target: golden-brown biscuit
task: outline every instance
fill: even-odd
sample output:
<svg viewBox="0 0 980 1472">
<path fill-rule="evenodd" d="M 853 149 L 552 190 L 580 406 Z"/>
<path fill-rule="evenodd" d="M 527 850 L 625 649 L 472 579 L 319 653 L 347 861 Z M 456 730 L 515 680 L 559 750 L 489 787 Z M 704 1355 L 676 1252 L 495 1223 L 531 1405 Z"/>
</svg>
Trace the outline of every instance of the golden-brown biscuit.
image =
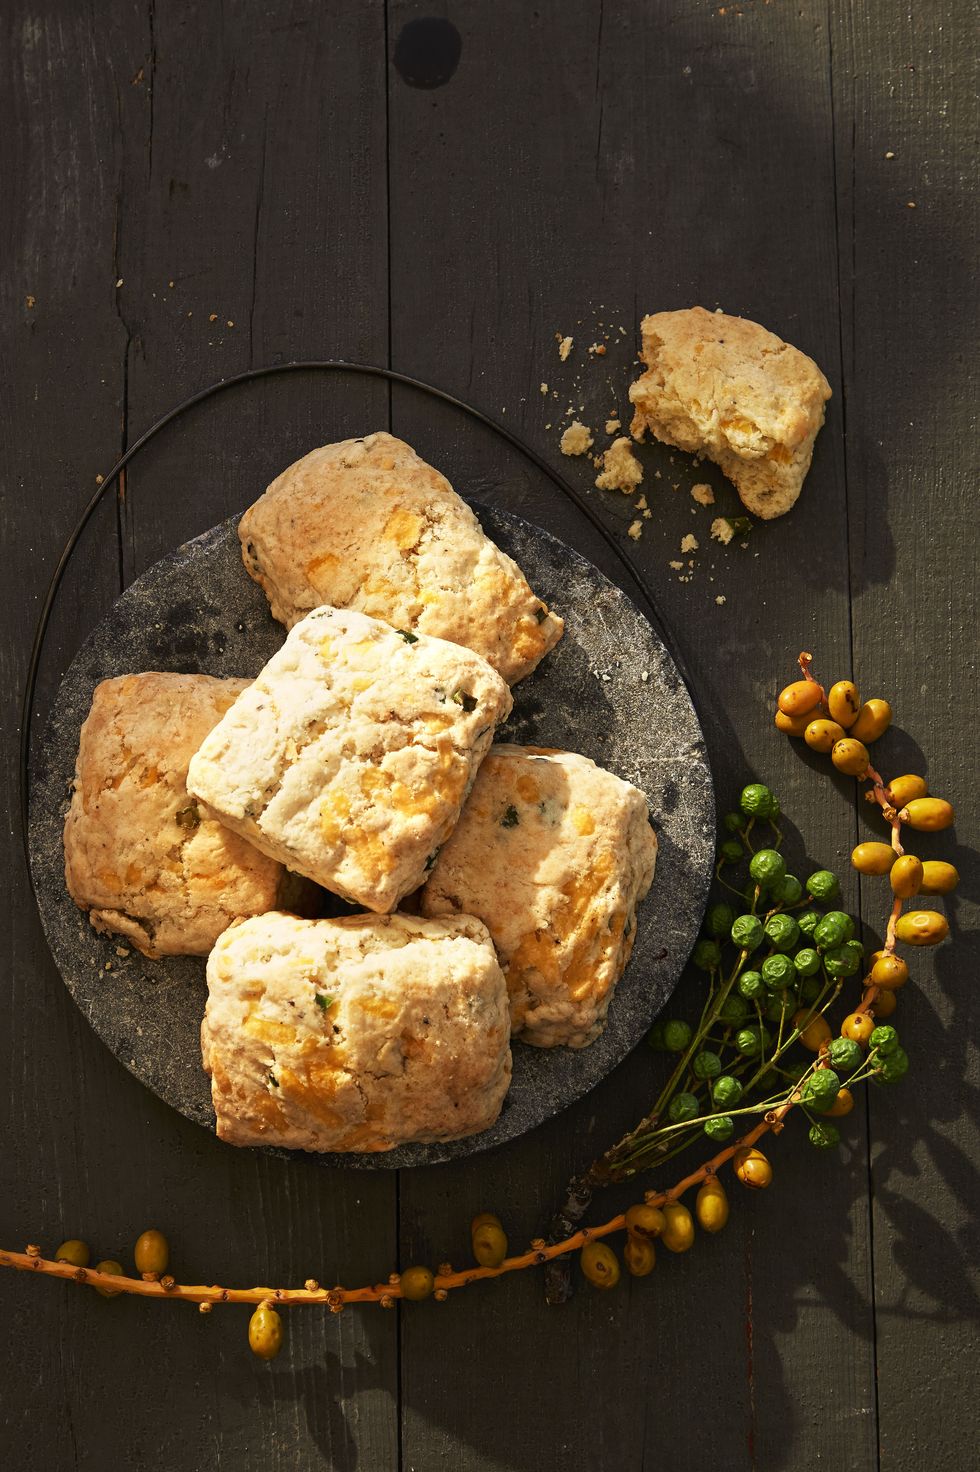
<svg viewBox="0 0 980 1472">
<path fill-rule="evenodd" d="M 455 642 L 480 653 L 511 685 L 528 674 L 561 637 L 564 622 L 535 596 L 517 565 L 485 535 L 473 513 L 442 475 L 421 459 L 408 444 L 382 432 L 317 448 L 286 469 L 241 519 L 239 530 L 245 567 L 267 594 L 273 616 L 290 627 L 321 604 L 358 610 L 398 627 Z"/>
<path fill-rule="evenodd" d="M 832 393 L 827 380 L 814 361 L 755 322 L 696 307 L 646 316 L 642 322 L 642 359 L 647 369 L 628 391 L 635 410 L 631 428 L 634 437 L 641 440 L 648 429 L 659 440 L 713 460 L 735 485 L 746 508 L 765 520 L 784 514 L 796 502 L 810 466 L 815 438 L 824 421 L 824 406 Z"/>
<path fill-rule="evenodd" d="M 491 932 L 508 982 L 513 1035 L 538 1046 L 586 1046 L 602 1032 L 613 991 L 629 957 L 635 935 L 635 907 L 651 887 L 657 848 L 643 792 L 579 754 L 498 744 L 486 758 L 456 830 L 439 854 L 421 897 L 422 913 L 439 918 L 457 912 L 478 916 Z"/>
<path fill-rule="evenodd" d="M 123 936 L 145 955 L 208 954 L 219 934 L 235 919 L 299 900 L 299 882 L 277 862 L 222 825 L 188 794 L 185 784 L 189 757 L 249 682 L 153 671 L 105 680 L 95 688 L 91 710 L 81 730 L 72 799 L 64 830 L 66 884 L 70 894 L 98 930 Z"/>
<path fill-rule="evenodd" d="M 402 1143 L 453 1139 L 487 1129 L 498 1116 L 511 1076 L 507 990 L 488 933 L 480 921 L 464 915 L 437 922 L 400 914 L 384 917 L 364 915 L 309 922 L 284 914 L 268 914 L 231 927 L 220 937 L 207 964 L 209 995 L 202 1030 L 202 1061 L 210 1074 L 219 1137 L 236 1145 L 272 1145 L 312 1151 L 383 1151 Z"/>
<path fill-rule="evenodd" d="M 205 740 L 189 764 L 188 787 L 234 829 L 289 867 L 354 903 L 377 912 L 389 911 L 422 882 L 429 857 L 451 832 L 478 767 L 492 743 L 495 726 L 509 714 L 513 700 L 508 686 L 483 658 L 458 644 L 395 629 L 360 612 L 322 607 L 293 627 L 284 645 Z"/>
</svg>

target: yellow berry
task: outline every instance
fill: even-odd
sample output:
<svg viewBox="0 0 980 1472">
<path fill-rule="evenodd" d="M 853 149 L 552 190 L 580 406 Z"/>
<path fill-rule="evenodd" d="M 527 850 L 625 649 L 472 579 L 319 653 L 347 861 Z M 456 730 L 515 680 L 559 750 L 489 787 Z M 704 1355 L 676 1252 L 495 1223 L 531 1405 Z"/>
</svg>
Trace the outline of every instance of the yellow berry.
<svg viewBox="0 0 980 1472">
<path fill-rule="evenodd" d="M 846 1017 L 841 1027 L 841 1036 L 856 1042 L 863 1046 L 867 1046 L 875 1025 L 874 1021 L 868 1014 L 855 1012 Z"/>
<path fill-rule="evenodd" d="M 434 1276 L 430 1269 L 424 1266 L 412 1266 L 400 1273 L 400 1285 L 402 1297 L 409 1301 L 420 1301 L 430 1296 L 434 1289 Z"/>
<path fill-rule="evenodd" d="M 896 937 L 904 943 L 915 946 L 929 946 L 939 944 L 948 934 L 949 928 L 948 923 L 944 916 L 937 912 L 925 910 L 908 911 L 899 918 L 896 927 Z"/>
<path fill-rule="evenodd" d="M 844 728 L 849 729 L 858 718 L 861 707 L 860 698 L 857 687 L 850 681 L 837 681 L 828 692 L 827 702 L 831 718 Z"/>
<path fill-rule="evenodd" d="M 632 1276 L 640 1277 L 648 1275 L 654 1268 L 656 1263 L 656 1254 L 654 1244 L 648 1237 L 631 1235 L 627 1239 L 623 1249 L 623 1257 L 628 1270 Z"/>
<path fill-rule="evenodd" d="M 956 888 L 959 882 L 959 873 L 953 865 L 942 861 L 923 861 L 923 877 L 919 892 L 926 895 L 938 895 L 950 893 Z"/>
<path fill-rule="evenodd" d="M 595 1287 L 605 1290 L 615 1287 L 620 1279 L 620 1267 L 618 1259 L 612 1249 L 603 1242 L 597 1241 L 588 1241 L 582 1249 L 580 1255 L 580 1265 L 584 1275 Z"/>
<path fill-rule="evenodd" d="M 698 1193 L 695 1208 L 698 1222 L 705 1231 L 712 1233 L 720 1232 L 727 1223 L 729 1212 L 729 1202 L 723 1186 L 716 1176 L 712 1175 L 705 1180 Z"/>
<path fill-rule="evenodd" d="M 765 1155 L 755 1147 L 741 1147 L 735 1154 L 733 1161 L 736 1176 L 743 1185 L 755 1189 L 765 1189 L 772 1181 L 772 1167 Z"/>
<path fill-rule="evenodd" d="M 654 1238 L 660 1237 L 666 1225 L 666 1219 L 662 1210 L 644 1203 L 639 1203 L 629 1207 L 625 1214 L 625 1222 L 627 1230 L 630 1234 Z"/>
<path fill-rule="evenodd" d="M 792 737 L 800 738 L 804 736 L 806 729 L 812 718 L 812 711 L 806 711 L 799 715 L 791 716 L 777 709 L 775 716 L 775 724 L 778 730 Z"/>
<path fill-rule="evenodd" d="M 255 1355 L 265 1360 L 271 1360 L 281 1351 L 283 1336 L 283 1326 L 280 1314 L 268 1303 L 261 1303 L 252 1314 L 249 1324 L 248 1335 L 250 1348 Z"/>
<path fill-rule="evenodd" d="M 898 898 L 910 898 L 920 891 L 923 875 L 923 864 L 916 856 L 907 854 L 897 859 L 890 872 L 890 881 L 893 894 Z"/>
<path fill-rule="evenodd" d="M 134 1259 L 136 1268 L 139 1273 L 161 1275 L 166 1271 L 169 1260 L 169 1248 L 166 1237 L 156 1229 L 144 1231 L 137 1240 L 134 1250 Z"/>
<path fill-rule="evenodd" d="M 917 831 L 940 831 L 952 825 L 955 820 L 954 808 L 944 800 L 932 797 L 925 797 L 911 800 L 905 804 L 900 814 L 901 819 Z"/>
<path fill-rule="evenodd" d="M 661 1240 L 664 1246 L 674 1253 L 684 1252 L 692 1246 L 694 1239 L 694 1222 L 690 1211 L 681 1202 L 670 1202 L 665 1204 L 663 1211 L 666 1224 L 661 1235 Z"/>
<path fill-rule="evenodd" d="M 925 779 L 915 774 L 907 774 L 894 779 L 888 784 L 888 791 L 892 802 L 899 810 L 912 800 L 925 797 L 928 792 L 928 785 Z"/>
<path fill-rule="evenodd" d="M 805 727 L 804 738 L 806 743 L 811 749 L 824 754 L 829 753 L 835 744 L 845 737 L 845 730 L 840 724 L 832 720 L 822 719 L 814 719 Z"/>
<path fill-rule="evenodd" d="M 854 1108 L 855 1100 L 850 1090 L 846 1087 L 841 1087 L 832 1105 L 823 1111 L 824 1115 L 831 1117 L 842 1117 L 850 1114 Z"/>
<path fill-rule="evenodd" d="M 499 1222 L 484 1221 L 474 1229 L 471 1235 L 473 1255 L 481 1266 L 494 1268 L 499 1266 L 507 1256 L 508 1240 Z"/>
<path fill-rule="evenodd" d="M 879 876 L 887 874 L 895 861 L 896 855 L 890 845 L 880 842 L 865 842 L 856 846 L 852 852 L 851 859 L 852 866 L 862 874 Z"/>
<path fill-rule="evenodd" d="M 893 1014 L 897 1007 L 897 993 L 893 990 L 881 990 L 874 1003 L 874 1013 L 877 1020 L 887 1019 Z"/>
<path fill-rule="evenodd" d="M 797 716 L 814 710 L 824 699 L 824 689 L 815 681 L 801 680 L 792 683 L 784 688 L 779 695 L 777 703 L 780 711 L 789 716 Z"/>
<path fill-rule="evenodd" d="M 872 743 L 880 738 L 891 724 L 892 712 L 890 705 L 886 700 L 873 698 L 863 704 L 856 720 L 850 728 L 851 735 L 856 739 L 867 744 Z"/>
<path fill-rule="evenodd" d="M 835 743 L 831 752 L 832 761 L 836 768 L 844 774 L 859 777 L 864 776 L 870 763 L 870 758 L 866 748 L 860 740 L 847 737 Z"/>
<path fill-rule="evenodd" d="M 79 1239 L 68 1239 L 59 1246 L 55 1255 L 55 1261 L 68 1263 L 79 1268 L 84 1268 L 88 1266 L 90 1259 L 90 1250 L 87 1244 Z"/>
<path fill-rule="evenodd" d="M 793 1029 L 800 1028 L 799 1042 L 807 1049 L 816 1053 L 832 1038 L 831 1030 L 825 1018 L 820 1015 L 811 1017 L 811 1010 L 805 1007 L 795 1013 L 792 1020 Z"/>
<path fill-rule="evenodd" d="M 884 990 L 895 990 L 905 985 L 909 978 L 909 971 L 906 962 L 896 955 L 882 953 L 877 959 L 873 959 L 870 975 L 871 982 Z"/>
<path fill-rule="evenodd" d="M 123 1266 L 117 1260 L 102 1260 L 96 1264 L 95 1271 L 98 1273 L 115 1276 L 124 1276 Z M 123 1289 L 113 1289 L 100 1285 L 94 1285 L 98 1294 L 107 1299 L 113 1298 L 121 1293 Z"/>
</svg>

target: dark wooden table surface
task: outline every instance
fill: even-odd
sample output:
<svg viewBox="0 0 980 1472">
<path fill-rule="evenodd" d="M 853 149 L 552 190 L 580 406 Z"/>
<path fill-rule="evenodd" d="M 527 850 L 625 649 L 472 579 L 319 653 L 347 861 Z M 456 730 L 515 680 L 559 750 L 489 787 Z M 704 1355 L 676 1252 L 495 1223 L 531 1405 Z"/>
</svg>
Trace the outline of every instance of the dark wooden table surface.
<svg viewBox="0 0 980 1472">
<path fill-rule="evenodd" d="M 976 1465 L 976 1002 L 975 840 L 977 549 L 970 350 L 975 345 L 972 6 L 836 0 L 539 0 L 539 4 L 385 0 L 111 0 L 2 5 L 0 478 L 6 574 L 1 585 L 7 910 L 3 921 L 0 1244 L 90 1236 L 103 1254 L 123 1253 L 146 1224 L 168 1231 L 178 1265 L 198 1281 L 369 1281 L 410 1260 L 463 1259 L 470 1212 L 495 1207 L 520 1241 L 536 1233 L 569 1173 L 617 1136 L 649 1099 L 657 1061 L 643 1048 L 579 1106 L 494 1156 L 418 1173 L 339 1172 L 232 1151 L 165 1108 L 111 1057 L 77 1015 L 46 952 L 23 872 L 17 815 L 17 706 L 41 594 L 72 521 L 117 453 L 182 396 L 243 368 L 299 357 L 343 357 L 392 366 L 448 388 L 516 430 L 575 481 L 621 539 L 634 513 L 626 498 L 593 490 L 587 463 L 558 455 L 557 428 L 569 403 L 594 425 L 624 405 L 642 312 L 701 303 L 758 319 L 818 359 L 835 392 L 803 498 L 791 515 L 722 550 L 687 489 L 709 478 L 725 512 L 737 503 L 718 475 L 655 447 L 644 453 L 651 517 L 635 547 L 693 675 L 723 806 L 749 773 L 771 779 L 791 820 L 793 844 L 844 873 L 849 903 L 880 924 L 882 889 L 857 890 L 845 860 L 861 824 L 851 784 L 834 782 L 771 729 L 770 703 L 800 648 L 894 702 L 898 728 L 881 747 L 891 773 L 921 764 L 961 814 L 948 850 L 966 877 L 949 910 L 955 943 L 917 962 L 898 1015 L 914 1064 L 905 1085 L 859 1103 L 840 1155 L 819 1156 L 790 1130 L 774 1148 L 776 1183 L 767 1194 L 735 1197 L 729 1230 L 609 1296 L 582 1290 L 565 1309 L 546 1309 L 533 1273 L 402 1312 L 293 1313 L 285 1352 L 270 1368 L 247 1354 L 244 1311 L 152 1307 L 3 1273 L 1 1464 L 8 1469 L 474 1469 L 965 1469 Z M 250 501 L 277 469 L 316 443 L 391 425 L 469 492 L 522 511 L 621 575 L 586 523 L 488 435 L 406 389 L 311 378 L 257 385 L 188 416 L 140 461 L 84 539 L 56 619 L 41 691 L 42 709 L 65 662 L 126 581 L 176 543 Z M 703 544 L 690 582 L 667 566 L 690 530 Z M 405 35 L 407 24 L 437 12 L 463 40 L 457 66 L 443 26 Z M 568 363 L 558 361 L 555 332 L 575 337 Z M 604 360 L 585 350 L 611 332 Z"/>
</svg>

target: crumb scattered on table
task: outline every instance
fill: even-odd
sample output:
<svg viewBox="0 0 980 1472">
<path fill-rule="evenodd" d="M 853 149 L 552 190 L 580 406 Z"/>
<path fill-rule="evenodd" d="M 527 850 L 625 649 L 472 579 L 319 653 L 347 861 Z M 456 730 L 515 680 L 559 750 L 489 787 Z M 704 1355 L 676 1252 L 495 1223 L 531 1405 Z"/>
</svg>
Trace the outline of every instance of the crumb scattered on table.
<svg viewBox="0 0 980 1472">
<path fill-rule="evenodd" d="M 634 540 L 639 540 L 642 533 L 642 520 L 636 519 L 630 526 L 628 530 L 628 536 Z"/>
<path fill-rule="evenodd" d="M 563 337 L 560 333 L 556 333 L 556 339 L 558 343 L 558 351 L 560 360 L 563 362 L 567 360 L 572 349 L 573 343 L 572 335 Z"/>
<path fill-rule="evenodd" d="M 723 517 L 713 519 L 710 530 L 710 537 L 723 545 L 727 545 L 733 540 L 734 530 L 729 521 Z"/>
<path fill-rule="evenodd" d="M 706 507 L 715 503 L 715 496 L 711 486 L 706 483 L 697 483 L 691 489 L 691 496 L 698 504 Z"/>
<path fill-rule="evenodd" d="M 617 418 L 609 418 L 605 424 L 605 431 L 607 435 L 612 435 L 621 428 L 621 421 Z"/>
<path fill-rule="evenodd" d="M 725 595 L 717 595 L 715 599 L 716 604 L 720 606 L 726 604 L 726 599 Z"/>
<path fill-rule="evenodd" d="M 541 382 L 540 387 L 540 393 L 543 395 L 547 395 L 549 388 L 547 382 Z"/>
<path fill-rule="evenodd" d="M 681 571 L 684 565 L 682 561 L 678 560 L 671 560 L 668 565 L 673 571 Z"/>
<path fill-rule="evenodd" d="M 632 444 L 628 436 L 622 436 L 614 440 L 603 456 L 604 471 L 595 479 L 596 488 L 607 490 L 619 490 L 626 494 L 631 494 L 643 480 L 642 468 L 633 451 Z"/>
<path fill-rule="evenodd" d="M 687 534 L 681 539 L 680 550 L 683 553 L 694 552 L 699 549 L 699 543 L 697 538 L 692 534 Z"/>
<path fill-rule="evenodd" d="M 560 439 L 560 448 L 562 453 L 567 456 L 578 456 L 584 454 L 593 445 L 593 437 L 589 428 L 576 419 L 565 430 Z"/>
</svg>

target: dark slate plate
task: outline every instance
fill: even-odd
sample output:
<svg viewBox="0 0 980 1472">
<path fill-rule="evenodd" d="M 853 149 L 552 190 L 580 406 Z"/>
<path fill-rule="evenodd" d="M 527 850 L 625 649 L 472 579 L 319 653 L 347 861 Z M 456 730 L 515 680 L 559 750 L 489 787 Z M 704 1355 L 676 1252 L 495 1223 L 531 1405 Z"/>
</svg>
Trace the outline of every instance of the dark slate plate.
<svg viewBox="0 0 980 1472">
<path fill-rule="evenodd" d="M 376 1169 L 430 1164 L 480 1151 L 520 1136 L 592 1089 L 638 1042 L 670 994 L 696 937 L 710 880 L 714 841 L 714 797 L 701 731 L 686 689 L 663 643 L 622 592 L 562 542 L 511 514 L 476 507 L 485 530 L 519 562 L 536 591 L 565 616 L 566 633 L 554 652 L 515 691 L 515 710 L 500 738 L 580 751 L 646 791 L 660 845 L 655 884 L 641 909 L 633 957 L 612 1002 L 605 1034 L 585 1050 L 540 1050 L 515 1042 L 513 1084 L 496 1126 L 481 1134 L 446 1144 L 405 1146 L 382 1154 L 321 1156 L 323 1163 Z M 204 959 L 183 957 L 150 962 L 134 950 L 118 957 L 119 939 L 97 936 L 69 898 L 64 885 L 62 835 L 78 738 L 96 682 L 111 675 L 150 670 L 251 677 L 283 642 L 284 630 L 269 615 L 264 594 L 243 571 L 234 517 L 171 553 L 130 586 L 76 656 L 61 685 L 31 780 L 30 853 L 45 934 L 67 987 L 84 1015 L 117 1058 L 160 1097 L 196 1123 L 215 1128 L 209 1086 L 200 1063 L 199 1028 L 205 1000 Z M 350 908 L 337 901 L 333 913 Z"/>
</svg>

